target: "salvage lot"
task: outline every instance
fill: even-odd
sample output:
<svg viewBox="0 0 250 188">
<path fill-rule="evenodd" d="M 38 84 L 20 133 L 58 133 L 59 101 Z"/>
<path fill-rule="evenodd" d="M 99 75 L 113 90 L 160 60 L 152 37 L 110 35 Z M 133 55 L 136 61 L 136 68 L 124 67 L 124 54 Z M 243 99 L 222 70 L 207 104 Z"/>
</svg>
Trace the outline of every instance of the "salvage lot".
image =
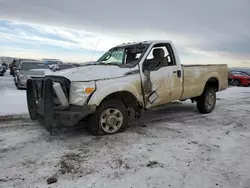
<svg viewBox="0 0 250 188">
<path fill-rule="evenodd" d="M 218 94 L 217 106 L 213 113 L 204 115 L 198 113 L 194 104 L 188 102 L 172 104 L 161 108 L 156 111 L 151 111 L 144 114 L 141 121 L 134 123 L 123 133 L 110 136 L 96 137 L 89 135 L 83 130 L 62 130 L 58 135 L 50 136 L 43 127 L 28 120 L 8 122 L 1 122 L 0 128 L 0 166 L 0 187 L 77 187 L 119 187 L 123 188 L 132 187 L 136 188 L 155 187 L 172 187 L 176 188 L 183 187 L 191 188 L 196 187 L 205 187 L 246 188 L 250 187 L 250 145 L 249 109 L 250 97 L 250 88 L 231 88 Z M 46 185 L 49 177 L 56 177 L 57 183 Z"/>
</svg>

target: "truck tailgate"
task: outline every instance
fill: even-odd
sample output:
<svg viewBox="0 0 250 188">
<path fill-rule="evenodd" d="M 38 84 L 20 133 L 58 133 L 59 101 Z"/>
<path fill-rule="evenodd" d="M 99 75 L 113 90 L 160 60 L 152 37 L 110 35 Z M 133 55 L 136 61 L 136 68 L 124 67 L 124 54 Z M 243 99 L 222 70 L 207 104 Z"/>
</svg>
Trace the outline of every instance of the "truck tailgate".
<svg viewBox="0 0 250 188">
<path fill-rule="evenodd" d="M 228 66 L 225 64 L 212 64 L 210 65 L 182 65 L 183 69 L 183 88 L 184 88 L 183 92 L 182 99 L 187 99 L 201 95 L 204 89 L 205 85 L 210 78 L 217 79 L 218 81 L 218 91 L 225 90 L 228 86 Z"/>
</svg>

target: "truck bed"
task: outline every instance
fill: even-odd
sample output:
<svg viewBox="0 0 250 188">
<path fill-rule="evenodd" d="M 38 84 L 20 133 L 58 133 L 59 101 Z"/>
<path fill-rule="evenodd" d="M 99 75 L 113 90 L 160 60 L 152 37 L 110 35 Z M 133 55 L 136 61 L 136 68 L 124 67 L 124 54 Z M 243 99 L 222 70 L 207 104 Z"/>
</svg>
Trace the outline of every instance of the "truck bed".
<svg viewBox="0 0 250 188">
<path fill-rule="evenodd" d="M 218 91 L 220 91 L 226 89 L 228 85 L 228 68 L 227 64 L 210 64 L 208 65 L 182 65 L 183 71 L 183 94 L 181 98 L 182 100 L 187 99 L 201 95 L 204 89 L 205 85 L 209 79 L 213 79 L 218 81 Z"/>
</svg>

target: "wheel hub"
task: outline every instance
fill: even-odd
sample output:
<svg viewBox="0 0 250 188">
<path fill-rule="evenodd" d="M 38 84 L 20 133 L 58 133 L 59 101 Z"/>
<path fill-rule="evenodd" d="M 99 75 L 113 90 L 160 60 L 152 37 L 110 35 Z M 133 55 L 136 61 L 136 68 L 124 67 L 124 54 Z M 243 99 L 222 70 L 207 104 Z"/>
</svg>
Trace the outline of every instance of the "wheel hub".
<svg viewBox="0 0 250 188">
<path fill-rule="evenodd" d="M 210 94 L 207 99 L 207 107 L 211 108 L 213 106 L 214 100 L 214 96 L 211 94 Z"/>
<path fill-rule="evenodd" d="M 112 126 L 116 125 L 117 121 L 115 116 L 113 115 L 109 115 L 107 118 L 106 123 L 111 126 Z"/>
<path fill-rule="evenodd" d="M 120 129 L 121 125 L 122 127 L 123 120 L 123 116 L 121 112 L 117 109 L 111 108 L 107 108 L 101 113 L 100 118 L 100 126 L 103 130 L 104 131 L 108 133 L 113 133 Z"/>
</svg>

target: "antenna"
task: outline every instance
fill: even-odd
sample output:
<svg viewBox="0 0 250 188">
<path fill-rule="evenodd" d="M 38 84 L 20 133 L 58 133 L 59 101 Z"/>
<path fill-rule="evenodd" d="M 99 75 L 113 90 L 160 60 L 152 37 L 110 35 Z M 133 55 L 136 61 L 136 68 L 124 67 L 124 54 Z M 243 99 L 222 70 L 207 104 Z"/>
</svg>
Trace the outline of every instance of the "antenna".
<svg viewBox="0 0 250 188">
<path fill-rule="evenodd" d="M 89 61 L 92 61 L 93 56 L 100 41 L 100 38 L 99 38 L 93 51 L 91 56 L 91 60 Z"/>
</svg>

